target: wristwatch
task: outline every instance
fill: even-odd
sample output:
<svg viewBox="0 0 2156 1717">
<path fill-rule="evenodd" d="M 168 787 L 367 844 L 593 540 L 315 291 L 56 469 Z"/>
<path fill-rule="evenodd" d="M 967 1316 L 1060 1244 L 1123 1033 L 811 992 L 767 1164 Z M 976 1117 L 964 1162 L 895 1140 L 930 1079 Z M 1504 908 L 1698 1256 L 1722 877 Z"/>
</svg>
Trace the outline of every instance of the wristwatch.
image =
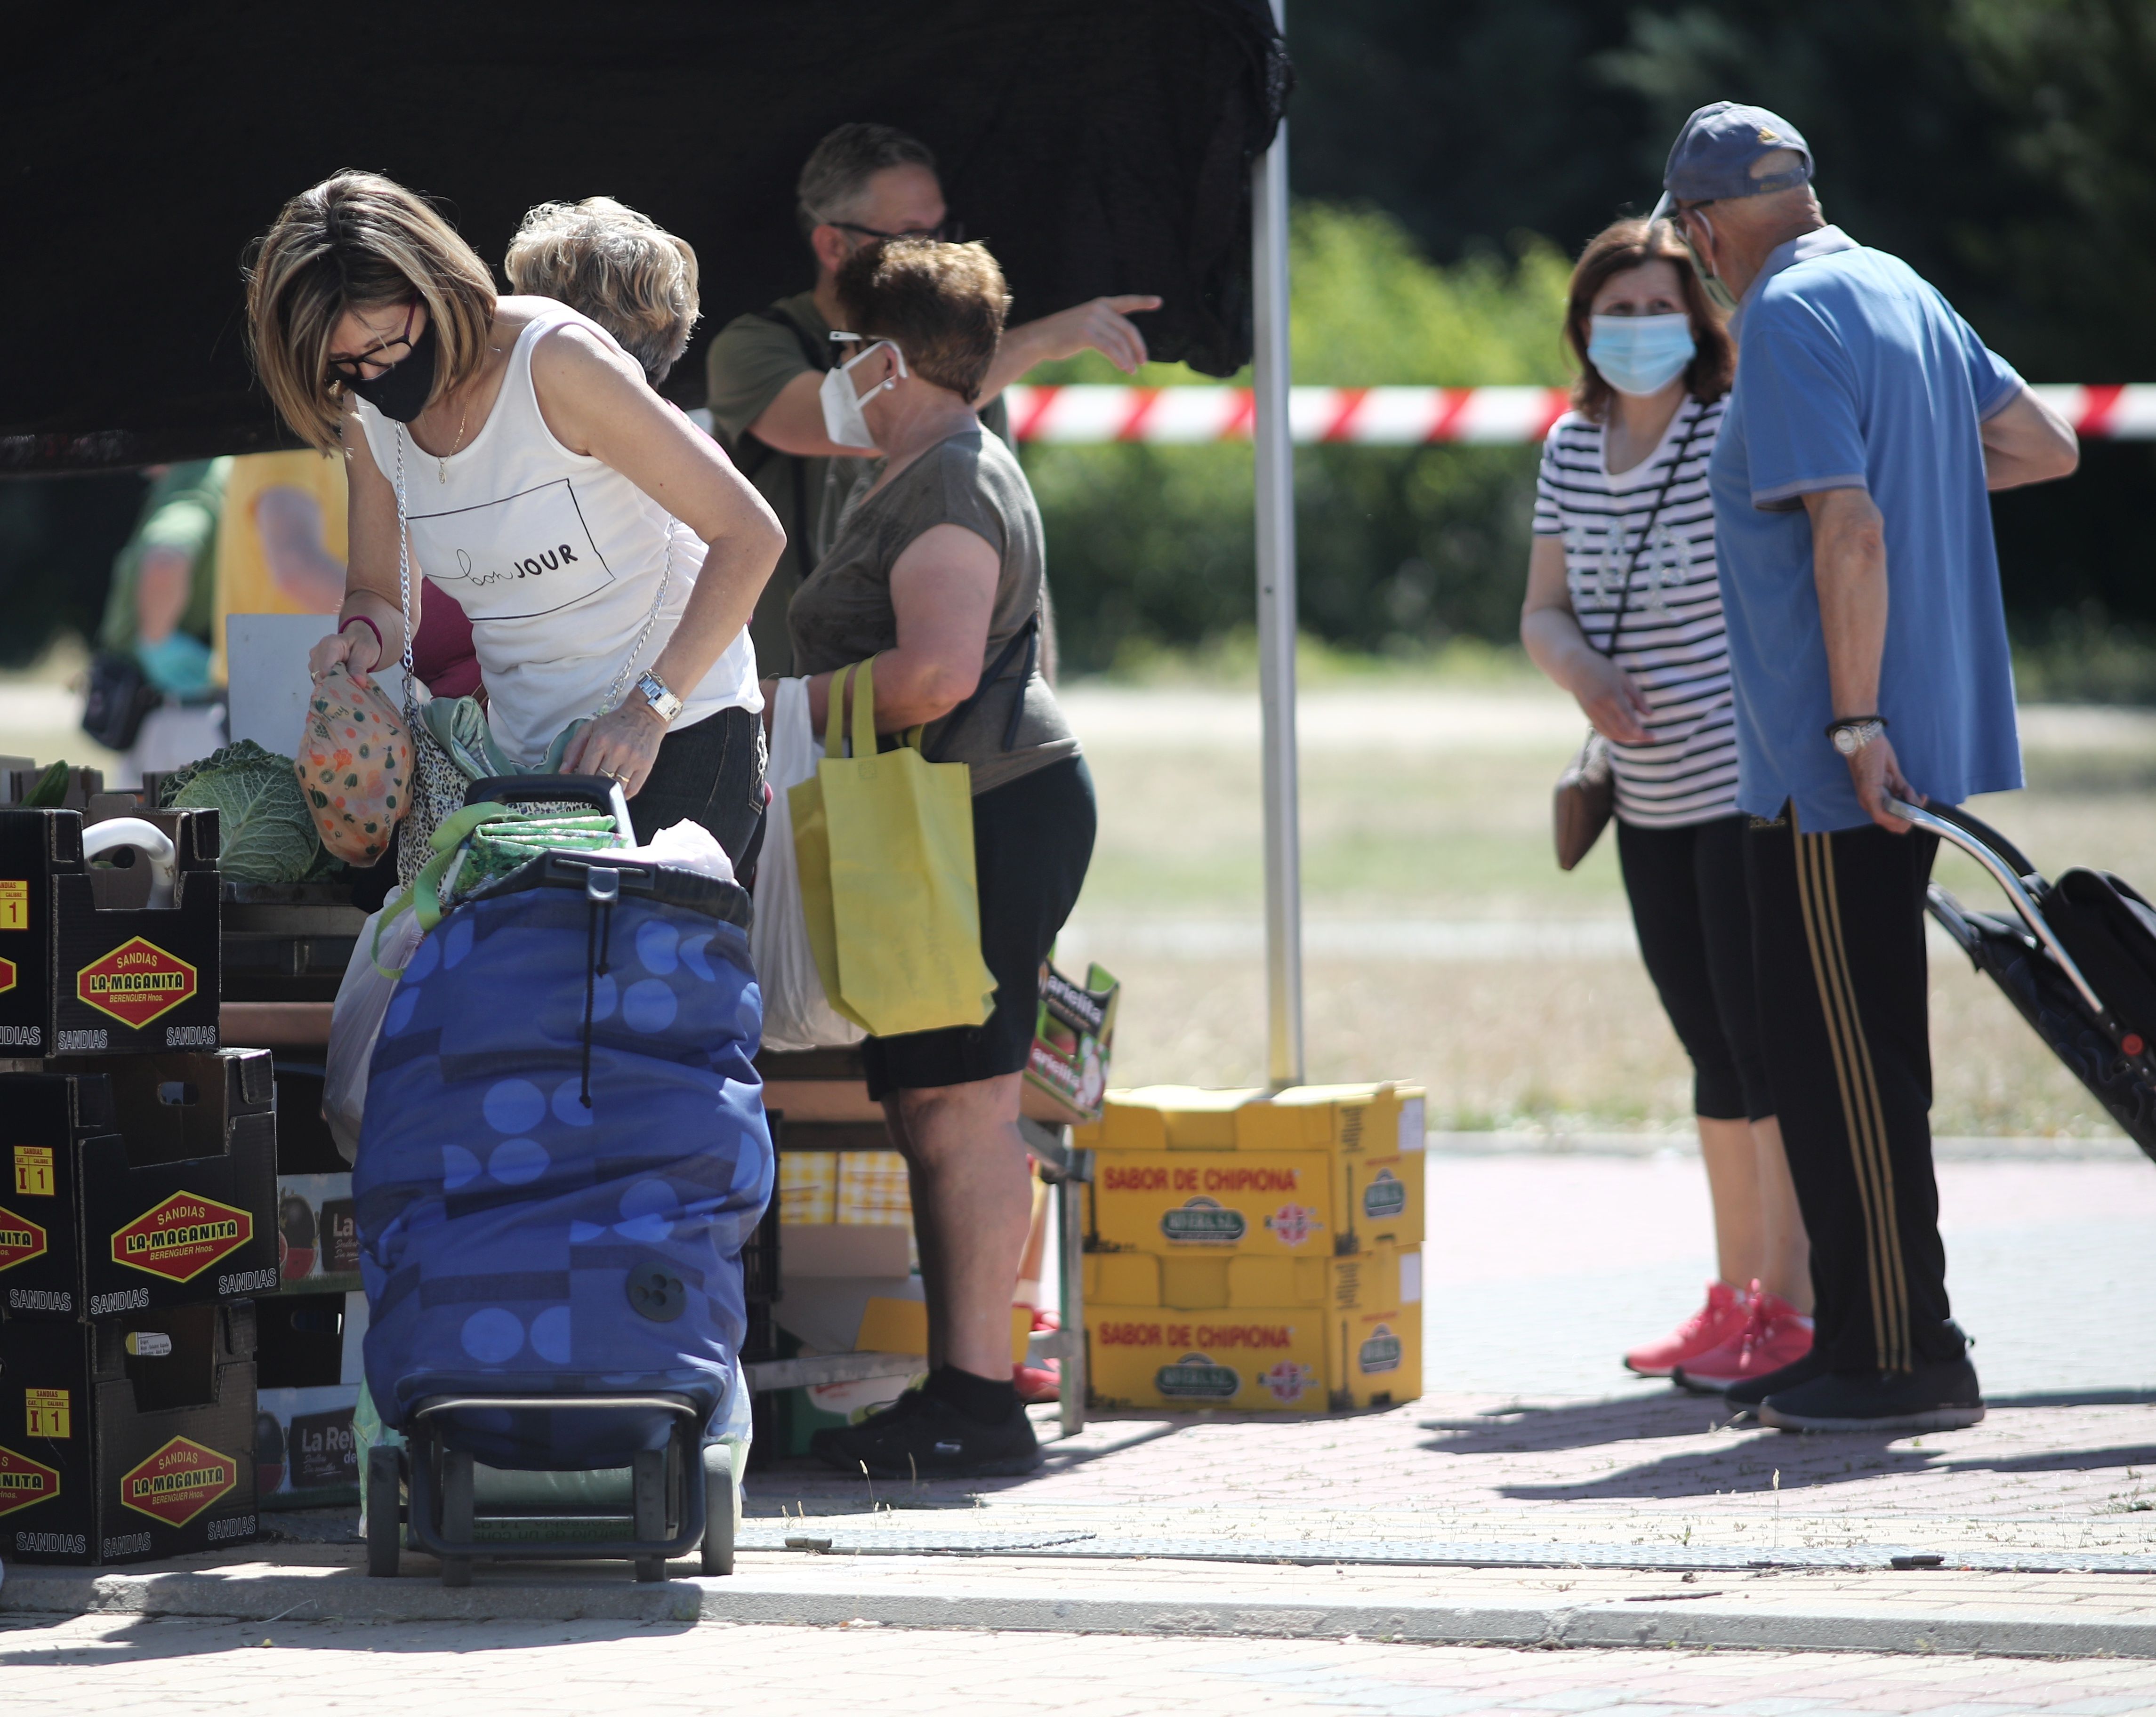
<svg viewBox="0 0 2156 1717">
<path fill-rule="evenodd" d="M 1884 735 L 1887 726 L 1887 720 L 1877 715 L 1843 718 L 1830 724 L 1825 731 L 1837 751 L 1845 757 L 1853 756 Z"/>
<path fill-rule="evenodd" d="M 638 679 L 635 687 L 665 724 L 670 725 L 684 709 L 684 700 L 670 690 L 655 673 L 647 670 Z"/>
</svg>

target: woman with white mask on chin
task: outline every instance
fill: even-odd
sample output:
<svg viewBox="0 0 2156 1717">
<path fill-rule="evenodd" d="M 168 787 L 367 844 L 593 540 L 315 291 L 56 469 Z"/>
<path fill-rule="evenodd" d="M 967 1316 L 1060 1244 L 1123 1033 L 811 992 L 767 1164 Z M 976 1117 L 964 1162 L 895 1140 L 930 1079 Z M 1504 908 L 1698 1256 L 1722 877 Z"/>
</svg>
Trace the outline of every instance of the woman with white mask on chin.
<svg viewBox="0 0 2156 1717">
<path fill-rule="evenodd" d="M 836 276 L 846 331 L 832 334 L 844 356 L 821 382 L 825 428 L 834 444 L 880 450 L 838 520 L 833 541 L 787 611 L 795 668 L 805 676 L 812 725 L 824 728 L 839 669 L 872 658 L 875 727 L 886 736 L 923 725 L 921 749 L 932 761 L 968 766 L 982 956 L 997 982 L 993 1011 L 983 1024 L 867 1038 L 862 1048 L 870 1097 L 882 1102 L 893 1139 L 907 1160 L 927 1315 L 929 1376 L 924 1386 L 860 1424 L 817 1432 L 810 1452 L 842 1472 L 879 1478 L 994 1476 L 1031 1472 L 1044 1458 L 1014 1388 L 1010 1351 L 1010 1310 L 1032 1216 L 1029 1160 L 1017 1126 L 1021 1078 L 1034 1036 L 1040 968 L 1077 898 L 1092 851 L 1096 814 L 1088 767 L 1040 666 L 1045 587 L 1040 517 L 1019 460 L 974 413 L 1000 341 L 1009 298 L 996 261 L 982 246 L 901 238 L 854 254 Z"/>
<path fill-rule="evenodd" d="M 1753 977 L 1732 697 L 1707 471 L 1734 366 L 1734 346 L 1678 238 L 1666 222 L 1616 222 L 1586 245 L 1571 280 L 1564 332 L 1581 368 L 1572 409 L 1554 423 L 1543 447 L 1521 638 L 1537 667 L 1573 695 L 1609 751 L 1620 863 L 1645 963 L 1694 1068 L 1694 1104 L 1714 1215 L 1718 1270 L 1703 1306 L 1669 1336 L 1627 1351 L 1626 1368 L 1706 1390 L 1768 1372 L 1803 1356 L 1811 1346 L 1810 1248 L 1787 1167 L 1763 1060 Z"/>
</svg>

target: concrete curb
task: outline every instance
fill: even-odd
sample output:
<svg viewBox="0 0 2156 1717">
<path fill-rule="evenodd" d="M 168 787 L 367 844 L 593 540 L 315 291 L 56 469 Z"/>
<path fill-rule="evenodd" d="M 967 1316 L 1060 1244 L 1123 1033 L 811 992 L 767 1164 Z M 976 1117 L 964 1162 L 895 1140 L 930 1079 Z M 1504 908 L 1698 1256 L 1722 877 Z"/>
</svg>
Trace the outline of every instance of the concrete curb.
<svg viewBox="0 0 2156 1717">
<path fill-rule="evenodd" d="M 1342 1638 L 1568 1648 L 1688 1648 L 2156 1658 L 2156 1619 L 2072 1618 L 2035 1607 L 1764 1602 L 1717 1607 L 1711 1599 L 1566 1604 L 1557 1601 L 1313 1603 L 1240 1598 L 1227 1588 L 1194 1586 L 1174 1602 L 1079 1589 L 1054 1597 L 1014 1596 L 992 1585 L 967 1582 L 945 1592 L 804 1588 L 751 1574 L 723 1580 L 680 1579 L 650 1586 L 589 1573 L 551 1579 L 482 1572 L 474 1586 L 453 1591 L 417 1572 L 394 1581 L 373 1581 L 346 1570 L 235 1575 L 214 1571 L 117 1572 L 16 1566 L 0 1591 L 0 1611 L 18 1616 L 102 1614 L 182 1616 L 272 1622 L 612 1621 L 680 1625 L 720 1623 L 1244 1638 Z"/>
</svg>

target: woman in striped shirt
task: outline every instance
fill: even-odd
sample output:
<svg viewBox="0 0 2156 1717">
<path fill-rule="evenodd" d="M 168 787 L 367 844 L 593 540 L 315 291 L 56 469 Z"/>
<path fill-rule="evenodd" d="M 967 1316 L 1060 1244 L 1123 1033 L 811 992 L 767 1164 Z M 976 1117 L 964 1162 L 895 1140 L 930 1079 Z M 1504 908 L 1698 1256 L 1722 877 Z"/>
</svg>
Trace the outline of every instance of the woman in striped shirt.
<svg viewBox="0 0 2156 1717">
<path fill-rule="evenodd" d="M 1625 1355 L 1633 1371 L 1715 1389 L 1800 1358 L 1810 1345 L 1809 1253 L 1759 1053 L 1727 653 L 1707 469 L 1734 365 L 1734 347 L 1669 225 L 1633 219 L 1614 223 L 1586 246 L 1571 279 L 1565 333 L 1582 369 L 1571 410 L 1551 428 L 1542 457 L 1522 640 L 1538 667 L 1575 697 L 1611 751 L 1620 861 L 1645 962 L 1695 1069 L 1695 1106 L 1714 1214 L 1719 1272 L 1703 1307 L 1670 1336 Z"/>
</svg>

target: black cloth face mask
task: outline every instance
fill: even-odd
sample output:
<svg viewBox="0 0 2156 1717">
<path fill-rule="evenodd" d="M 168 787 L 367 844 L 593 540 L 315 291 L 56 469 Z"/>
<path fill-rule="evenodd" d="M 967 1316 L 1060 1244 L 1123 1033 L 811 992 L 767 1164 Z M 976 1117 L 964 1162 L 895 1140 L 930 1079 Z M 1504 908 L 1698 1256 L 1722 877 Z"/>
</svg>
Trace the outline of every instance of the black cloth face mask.
<svg viewBox="0 0 2156 1717">
<path fill-rule="evenodd" d="M 430 315 L 421 336 L 413 341 L 407 356 L 371 379 L 340 377 L 342 385 L 374 407 L 386 418 L 408 425 L 424 412 L 432 392 L 435 377 L 437 344 L 435 323 Z"/>
</svg>

